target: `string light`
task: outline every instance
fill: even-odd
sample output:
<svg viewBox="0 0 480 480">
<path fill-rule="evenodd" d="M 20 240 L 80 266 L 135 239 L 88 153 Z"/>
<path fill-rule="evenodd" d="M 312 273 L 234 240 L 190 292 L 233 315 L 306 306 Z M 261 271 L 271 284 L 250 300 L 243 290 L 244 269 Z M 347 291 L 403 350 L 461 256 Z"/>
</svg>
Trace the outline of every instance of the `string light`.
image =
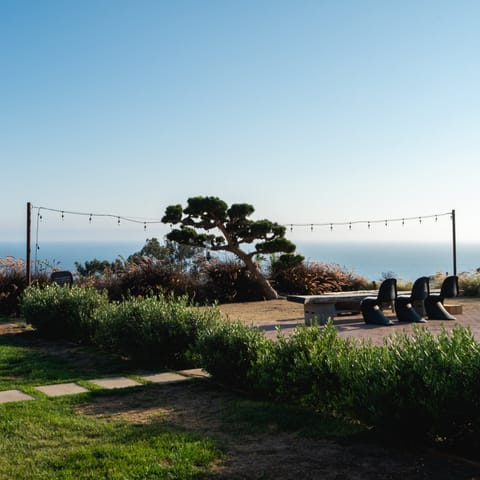
<svg viewBox="0 0 480 480">
<path fill-rule="evenodd" d="M 376 220 L 364 220 L 340 222 L 311 223 L 298 223 L 300 224 L 290 223 L 287 224 L 292 232 L 293 232 L 294 227 L 309 227 L 312 232 L 315 227 L 329 227 L 332 232 L 335 226 L 348 226 L 349 230 L 351 230 L 354 224 L 366 224 L 368 229 L 371 229 L 372 225 L 380 223 L 383 223 L 385 227 L 388 227 L 390 223 L 400 222 L 403 227 L 406 222 L 415 220 L 422 224 L 424 219 L 433 218 L 437 222 L 439 217 L 445 216 L 449 215 L 452 219 L 451 212 L 444 213 L 411 217 L 405 217 Z"/>
<path fill-rule="evenodd" d="M 144 227 L 149 224 L 159 224 L 164 223 L 159 219 L 144 219 L 133 217 L 129 217 L 121 215 L 115 214 L 94 213 L 62 210 L 39 206 L 33 206 L 32 204 L 32 208 L 37 209 L 37 215 L 39 220 L 43 219 L 41 212 L 44 211 L 56 212 L 60 214 L 63 221 L 66 215 L 86 216 L 91 224 L 94 217 L 102 217 L 113 218 L 117 220 L 117 224 L 120 224 L 122 221 L 127 222 L 140 224 L 144 226 Z M 291 227 L 293 230 L 293 225 Z"/>
<path fill-rule="evenodd" d="M 354 224 L 366 224 L 369 230 L 373 224 L 382 223 L 387 227 L 389 223 L 401 222 L 403 227 L 407 221 L 418 220 L 421 225 L 424 219 L 433 218 L 437 222 L 439 217 L 448 215 L 452 218 L 451 212 L 413 217 L 406 217 L 377 220 L 363 220 L 340 222 L 336 222 L 316 223 L 312 222 L 304 224 L 298 223 L 299 224 L 291 223 L 286 224 L 292 233 L 295 227 L 304 227 L 308 226 L 313 233 L 315 227 L 323 227 L 328 226 L 332 232 L 335 226 L 347 226 L 350 231 Z M 148 224 L 159 224 L 164 223 L 159 219 L 143 219 L 135 217 L 129 217 L 116 214 L 93 213 L 74 211 L 69 211 L 43 207 L 31 207 L 37 209 L 38 220 L 42 222 L 43 218 L 42 211 L 60 212 L 63 221 L 67 215 L 87 216 L 90 224 L 94 217 L 107 217 L 116 219 L 120 227 L 122 221 L 126 222 L 135 223 L 143 225 L 144 232 Z M 174 226 L 170 225 L 171 229 Z"/>
</svg>

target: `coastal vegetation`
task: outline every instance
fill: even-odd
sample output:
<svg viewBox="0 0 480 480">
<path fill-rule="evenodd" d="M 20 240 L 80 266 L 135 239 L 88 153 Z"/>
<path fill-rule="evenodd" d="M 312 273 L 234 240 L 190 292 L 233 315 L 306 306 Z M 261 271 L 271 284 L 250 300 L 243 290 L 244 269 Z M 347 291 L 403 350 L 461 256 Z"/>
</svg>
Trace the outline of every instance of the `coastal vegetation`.
<svg viewBox="0 0 480 480">
<path fill-rule="evenodd" d="M 183 245 L 200 248 L 206 248 L 212 251 L 226 251 L 236 256 L 245 266 L 253 278 L 258 284 L 264 298 L 268 300 L 278 298 L 278 294 L 262 272 L 259 263 L 255 260 L 255 256 L 283 252 L 282 258 L 287 258 L 290 264 L 294 262 L 299 264 L 304 258 L 298 255 L 292 255 L 295 250 L 295 245 L 285 238 L 285 227 L 269 220 L 253 220 L 249 218 L 254 212 L 253 206 L 248 204 L 233 204 L 229 207 L 225 202 L 217 197 L 197 197 L 189 198 L 185 209 L 180 205 L 172 205 L 168 206 L 162 219 L 164 223 L 175 225 L 180 224 L 180 228 L 174 229 L 167 235 L 167 239 Z M 245 247 L 254 243 L 254 249 L 246 252 Z"/>
<path fill-rule="evenodd" d="M 22 298 L 22 312 L 26 321 L 51 338 L 52 332 L 58 328 L 56 337 L 92 345 L 102 351 L 114 353 L 139 365 L 173 368 L 203 367 L 221 384 L 246 392 L 253 397 L 295 405 L 320 413 L 350 419 L 389 437 L 395 431 L 395 437 L 407 443 L 411 440 L 473 453 L 479 447 L 480 429 L 480 346 L 468 328 L 456 326 L 450 333 L 444 330 L 436 336 L 424 328 L 416 328 L 413 333 L 388 337 L 382 346 L 340 338 L 332 321 L 322 329 L 300 326 L 287 338 L 279 332 L 276 341 L 268 338 L 259 329 L 223 319 L 216 307 L 198 307 L 184 298 L 165 297 L 129 298 L 121 302 L 108 302 L 105 295 L 93 289 L 52 285 L 28 287 Z"/>
</svg>

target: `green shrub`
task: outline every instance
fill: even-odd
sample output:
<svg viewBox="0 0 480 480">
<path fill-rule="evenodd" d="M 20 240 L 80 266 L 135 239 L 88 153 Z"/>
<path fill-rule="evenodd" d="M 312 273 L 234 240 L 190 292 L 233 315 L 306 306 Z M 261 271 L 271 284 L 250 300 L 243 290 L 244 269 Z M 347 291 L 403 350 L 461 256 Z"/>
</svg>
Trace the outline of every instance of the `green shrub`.
<svg viewBox="0 0 480 480">
<path fill-rule="evenodd" d="M 76 341 L 90 342 L 94 336 L 97 324 L 95 316 L 98 310 L 105 307 L 108 301 L 106 296 L 91 288 L 81 288 L 77 286 L 63 287 L 53 284 L 42 286 L 33 286 L 26 289 L 21 300 L 21 310 L 25 320 L 38 330 L 41 335 L 51 338 L 64 338 Z"/>
<path fill-rule="evenodd" d="M 197 344 L 197 349 L 201 356 L 203 367 L 218 380 L 226 384 L 236 387 L 244 388 L 252 386 L 251 376 L 252 372 L 252 367 L 258 360 L 263 355 L 272 347 L 272 341 L 267 339 L 261 330 L 247 326 L 239 322 L 221 322 L 202 331 Z"/>
<path fill-rule="evenodd" d="M 200 332 L 215 324 L 221 318 L 218 308 L 206 308 L 202 309 L 191 304 L 185 296 L 178 299 L 161 297 L 129 298 L 120 303 L 111 303 L 108 308 L 99 311 L 98 318 L 99 326 L 95 340 L 102 347 L 140 362 L 175 368 L 199 366 L 198 359 L 195 355 L 194 346 Z"/>
<path fill-rule="evenodd" d="M 480 447 L 480 346 L 468 328 L 456 327 L 449 333 L 444 329 L 436 336 L 424 328 L 417 328 L 411 335 L 403 334 L 388 338 L 383 346 L 339 338 L 333 323 L 329 322 L 323 329 L 302 327 L 296 329 L 288 338 L 279 333 L 277 343 L 267 339 L 259 330 L 236 323 L 225 323 L 203 332 L 200 338 L 199 347 L 204 367 L 221 381 L 266 397 L 300 404 L 318 411 L 326 411 L 359 420 L 399 440 L 441 442 L 450 446 L 474 448 Z"/>
<path fill-rule="evenodd" d="M 332 351 L 332 367 L 337 373 L 340 387 L 334 404 L 341 411 L 398 438 L 407 439 L 424 439 L 454 443 L 463 442 L 480 433 L 480 347 L 469 330 L 457 326 L 450 334 L 445 330 L 436 336 L 424 328 L 417 328 L 412 335 L 403 334 L 388 338 L 383 346 L 374 346 L 363 342 L 354 348 Z"/>
<path fill-rule="evenodd" d="M 298 403 L 318 409 L 319 406 L 325 407 L 340 388 L 338 375 L 334 367 L 333 357 L 345 348 L 349 348 L 350 342 L 339 338 L 333 322 L 329 321 L 323 329 L 300 326 L 287 338 L 279 331 L 276 344 L 272 342 L 266 352 L 257 358 L 251 376 L 254 380 L 253 388 L 271 397 L 285 401 Z"/>
</svg>

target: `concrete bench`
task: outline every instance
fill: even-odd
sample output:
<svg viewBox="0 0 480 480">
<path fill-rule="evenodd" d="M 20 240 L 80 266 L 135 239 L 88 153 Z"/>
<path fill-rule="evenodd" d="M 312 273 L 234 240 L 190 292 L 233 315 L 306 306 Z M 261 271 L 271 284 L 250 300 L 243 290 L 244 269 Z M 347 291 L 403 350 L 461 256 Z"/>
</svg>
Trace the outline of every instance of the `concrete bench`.
<svg viewBox="0 0 480 480">
<path fill-rule="evenodd" d="M 324 324 L 330 318 L 334 318 L 338 312 L 352 312 L 350 313 L 360 312 L 360 303 L 365 297 L 377 296 L 377 290 L 365 290 L 361 291 L 345 292 L 328 293 L 320 295 L 289 295 L 286 300 L 304 304 L 304 316 L 306 325 L 311 325 L 314 317 L 319 324 Z"/>
<path fill-rule="evenodd" d="M 338 312 L 349 312 L 353 313 L 360 312 L 360 304 L 363 299 L 367 297 L 377 297 L 378 290 L 358 290 L 360 291 L 343 292 L 327 293 L 319 295 L 288 295 L 286 300 L 304 304 L 304 317 L 306 325 L 311 325 L 314 317 L 319 324 L 325 324 L 328 318 L 334 319 Z M 451 314 L 462 314 L 462 305 L 445 305 L 445 307 Z M 423 301 L 422 304 L 413 306 L 424 316 Z M 390 305 L 384 305 L 389 308 L 394 312 L 394 302 Z M 408 295 L 410 292 L 399 292 L 399 295 Z M 441 290 L 435 289 L 430 293 L 439 293 Z"/>
</svg>

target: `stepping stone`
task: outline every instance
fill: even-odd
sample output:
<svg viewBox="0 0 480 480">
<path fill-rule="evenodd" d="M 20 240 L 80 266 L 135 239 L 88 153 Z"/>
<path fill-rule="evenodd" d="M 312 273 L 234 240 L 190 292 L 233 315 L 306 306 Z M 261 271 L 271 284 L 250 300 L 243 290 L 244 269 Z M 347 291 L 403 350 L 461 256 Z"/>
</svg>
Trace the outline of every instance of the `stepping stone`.
<svg viewBox="0 0 480 480">
<path fill-rule="evenodd" d="M 12 402 L 15 402 L 29 400 L 33 400 L 34 398 L 32 396 L 28 395 L 23 392 L 19 390 L 7 390 L 9 391 L 4 391 L 0 392 L 0 404 Z"/>
<path fill-rule="evenodd" d="M 96 385 L 106 389 L 114 389 L 131 387 L 136 386 L 141 386 L 142 384 L 126 377 L 113 377 L 109 378 L 99 379 L 90 380 L 89 382 Z"/>
<path fill-rule="evenodd" d="M 178 371 L 179 374 L 182 375 L 189 377 L 202 378 L 210 378 L 211 376 L 209 373 L 202 369 L 198 368 L 196 369 L 190 369 Z"/>
<path fill-rule="evenodd" d="M 166 373 L 153 374 L 149 374 L 140 376 L 140 378 L 155 383 L 170 383 L 183 381 L 188 380 L 188 377 L 180 375 L 176 373 L 170 372 L 164 372 Z"/>
<path fill-rule="evenodd" d="M 65 383 L 63 384 L 58 384 L 50 385 L 35 387 L 35 389 L 41 392 L 50 397 L 54 397 L 66 395 L 76 394 L 88 392 L 87 389 L 75 383 Z"/>
</svg>

